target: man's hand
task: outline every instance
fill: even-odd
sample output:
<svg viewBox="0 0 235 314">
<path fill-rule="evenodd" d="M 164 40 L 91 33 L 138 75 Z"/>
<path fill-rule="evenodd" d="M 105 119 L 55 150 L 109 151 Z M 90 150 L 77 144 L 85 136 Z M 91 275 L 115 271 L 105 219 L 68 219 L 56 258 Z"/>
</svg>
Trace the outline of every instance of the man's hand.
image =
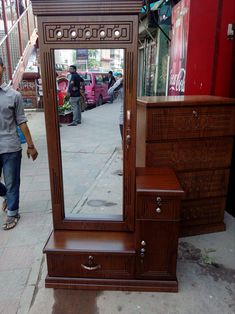
<svg viewBox="0 0 235 314">
<path fill-rule="evenodd" d="M 28 147 L 27 150 L 27 155 L 29 159 L 30 157 L 30 155 L 33 161 L 36 160 L 36 159 L 38 155 L 38 153 L 35 147 Z"/>
</svg>

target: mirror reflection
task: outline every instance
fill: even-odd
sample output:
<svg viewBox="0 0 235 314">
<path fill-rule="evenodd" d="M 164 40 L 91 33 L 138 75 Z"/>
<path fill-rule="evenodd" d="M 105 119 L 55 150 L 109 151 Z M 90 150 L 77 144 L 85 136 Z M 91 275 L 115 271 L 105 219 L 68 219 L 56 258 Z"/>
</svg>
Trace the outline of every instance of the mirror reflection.
<svg viewBox="0 0 235 314">
<path fill-rule="evenodd" d="M 122 138 L 124 95 L 123 81 L 124 77 L 124 49 L 87 49 L 65 50 L 59 49 L 54 51 L 55 63 L 59 129 L 60 133 L 63 180 L 65 217 L 70 218 L 96 220 L 123 220 L 123 161 Z"/>
</svg>

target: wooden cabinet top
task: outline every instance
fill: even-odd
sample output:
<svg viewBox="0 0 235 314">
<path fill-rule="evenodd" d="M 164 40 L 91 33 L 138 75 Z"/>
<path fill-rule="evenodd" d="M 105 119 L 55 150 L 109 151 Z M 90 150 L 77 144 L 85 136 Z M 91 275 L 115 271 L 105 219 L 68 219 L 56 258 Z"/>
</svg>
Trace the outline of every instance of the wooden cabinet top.
<svg viewBox="0 0 235 314">
<path fill-rule="evenodd" d="M 103 252 L 129 254 L 134 254 L 134 238 L 132 233 L 120 232 L 91 231 L 66 231 L 53 231 L 44 249 L 44 252 L 53 252 L 70 251 L 95 252 Z"/>
<path fill-rule="evenodd" d="M 136 168 L 136 189 L 137 193 L 163 193 L 167 195 L 172 195 L 180 197 L 183 197 L 184 192 L 180 185 L 175 173 L 172 169 L 163 167 L 161 168 L 143 168 L 139 167 L 141 168 Z"/>
<path fill-rule="evenodd" d="M 155 107 L 164 107 L 169 106 L 167 107 L 192 106 L 199 106 L 222 105 L 220 104 L 227 105 L 235 105 L 235 99 L 233 98 L 228 98 L 216 96 L 204 95 L 198 95 L 196 96 L 148 96 L 138 97 L 137 101 L 138 105 L 142 105 L 148 107 L 148 108 Z"/>
<path fill-rule="evenodd" d="M 105 0 L 66 0 L 68 1 L 60 0 L 55 1 L 53 0 L 32 0 L 33 8 L 33 13 L 36 15 L 52 15 L 56 16 L 61 15 L 71 15 L 106 14 L 108 15 L 113 14 L 139 14 L 142 6 L 142 0 L 111 0 L 113 1 Z"/>
</svg>

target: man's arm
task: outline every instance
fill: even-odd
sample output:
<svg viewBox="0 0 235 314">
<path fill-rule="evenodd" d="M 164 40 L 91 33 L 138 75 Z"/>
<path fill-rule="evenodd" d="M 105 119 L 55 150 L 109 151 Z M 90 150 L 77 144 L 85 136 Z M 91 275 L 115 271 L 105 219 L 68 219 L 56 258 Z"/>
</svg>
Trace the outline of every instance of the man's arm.
<svg viewBox="0 0 235 314">
<path fill-rule="evenodd" d="M 69 97 L 70 97 L 71 91 L 74 85 L 74 76 L 75 75 L 71 74 L 70 80 L 68 84 L 68 87 L 66 95 Z"/>
<path fill-rule="evenodd" d="M 27 151 L 28 158 L 30 158 L 30 155 L 33 160 L 37 159 L 38 153 L 33 143 L 32 137 L 31 136 L 30 131 L 26 122 L 19 125 L 19 126 L 24 136 L 28 146 Z"/>
</svg>

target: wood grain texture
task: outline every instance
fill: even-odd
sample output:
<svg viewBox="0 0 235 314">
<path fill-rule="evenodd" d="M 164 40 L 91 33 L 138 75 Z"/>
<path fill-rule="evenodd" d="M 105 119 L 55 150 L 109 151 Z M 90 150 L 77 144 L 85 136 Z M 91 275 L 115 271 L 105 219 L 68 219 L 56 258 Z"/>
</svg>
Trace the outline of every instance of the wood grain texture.
<svg viewBox="0 0 235 314">
<path fill-rule="evenodd" d="M 178 291 L 178 284 L 176 276 L 176 263 L 179 228 L 180 202 L 183 192 L 173 170 L 166 168 L 137 168 L 137 176 L 136 205 L 138 213 L 138 218 L 134 232 L 79 231 L 58 230 L 52 232 L 44 249 L 47 256 L 48 275 L 46 279 L 46 286 L 56 288 L 98 289 L 115 290 L 156 291 L 167 291 L 174 292 Z M 155 200 L 162 211 L 156 218 L 151 212 L 155 205 Z M 144 256 L 140 255 L 144 247 Z"/>
<path fill-rule="evenodd" d="M 48 44 L 50 43 L 57 44 L 73 42 L 74 43 L 90 43 L 96 44 L 108 42 L 109 43 L 132 43 L 133 39 L 133 22 L 130 21 L 126 22 L 120 22 L 119 20 L 107 21 L 107 17 L 104 17 L 103 21 L 91 23 L 83 22 L 72 21 L 68 22 L 62 22 L 58 24 L 58 22 L 43 22 L 43 30 L 45 35 L 44 39 L 44 43 Z"/>
<path fill-rule="evenodd" d="M 45 11 L 43 16 L 38 16 L 38 22 L 42 75 L 44 96 L 45 120 L 46 118 L 49 161 L 50 167 L 50 176 L 52 195 L 52 204 L 54 228 L 60 230 L 106 230 L 115 231 L 119 230 L 128 231 L 134 231 L 134 215 L 133 204 L 135 204 L 135 161 L 136 155 L 135 151 L 136 125 L 136 96 L 137 92 L 136 81 L 131 78 L 137 76 L 137 53 L 137 35 L 138 15 L 133 13 L 125 15 L 100 15 L 96 14 L 92 15 L 81 15 L 77 16 L 74 12 L 69 15 L 51 16 Z M 60 138 L 58 124 L 58 117 L 55 90 L 55 74 L 53 66 L 54 62 L 54 49 L 77 49 L 79 41 L 79 48 L 90 49 L 101 49 L 122 48 L 125 52 L 125 72 L 130 79 L 125 81 L 125 112 L 128 110 L 131 114 L 128 122 L 129 128 L 126 127 L 127 121 L 127 116 L 124 112 L 124 139 L 123 143 L 124 151 L 124 171 L 123 182 L 125 188 L 123 188 L 123 219 L 119 219 L 107 217 L 102 220 L 98 219 L 94 220 L 69 218 L 65 217 L 62 172 L 62 166 L 60 144 Z M 126 139 L 127 134 L 131 136 L 131 142 L 127 150 Z M 102 39 L 99 32 L 104 29 L 105 35 Z M 120 36 L 115 37 L 115 31 L 120 31 Z M 86 32 L 90 32 L 91 36 L 86 38 Z M 60 3 L 54 3 L 56 7 Z M 59 31 L 61 36 L 57 36 Z"/>
<path fill-rule="evenodd" d="M 119 253 L 132 254 L 134 253 L 134 239 L 132 233 L 121 232 L 87 231 L 53 231 L 44 249 L 44 252 L 49 252 L 54 253 L 58 251 L 68 252 L 73 251 L 88 252 L 92 251 L 93 252 Z"/>
<path fill-rule="evenodd" d="M 136 256 L 136 277 L 145 279 L 149 278 L 150 279 L 165 279 L 167 278 L 176 280 L 176 267 L 177 251 L 178 243 L 179 223 L 175 222 L 169 221 L 160 222 L 151 220 L 137 220 L 137 248 L 138 252 Z M 144 247 L 145 251 L 143 259 L 140 254 L 142 246 L 141 245 L 142 240 L 146 242 L 146 245 Z"/>
<path fill-rule="evenodd" d="M 151 167 L 169 167 L 175 170 L 180 183 L 186 193 L 182 202 L 180 235 L 184 236 L 225 230 L 223 221 L 225 206 L 225 199 L 227 195 L 232 152 L 234 144 L 235 128 L 235 99 L 213 96 L 160 96 L 158 97 L 139 97 L 137 103 L 137 159 L 142 166 Z"/>
<path fill-rule="evenodd" d="M 140 105 L 147 106 L 148 108 L 155 107 L 153 108 L 159 107 L 157 108 L 162 107 L 166 108 L 166 104 L 167 102 L 167 107 L 185 107 L 183 108 L 190 106 L 209 106 L 222 105 L 220 104 L 234 106 L 235 100 L 235 99 L 231 98 L 207 95 L 200 95 L 192 96 L 194 95 L 190 96 L 148 96 L 138 97 L 137 101 L 139 106 Z"/>
<path fill-rule="evenodd" d="M 149 280 L 139 279 L 141 280 L 133 279 L 130 280 L 126 279 L 109 279 L 89 278 L 53 277 L 47 276 L 45 280 L 47 288 L 68 289 L 91 290 L 109 290 L 132 291 L 160 292 L 178 292 L 178 280 L 153 280 L 147 279 Z"/>
<path fill-rule="evenodd" d="M 147 125 L 149 125 L 147 132 L 147 141 L 162 140 L 166 140 L 190 138 L 217 137 L 215 136 L 233 136 L 235 133 L 235 107 L 231 107 L 225 106 L 221 107 L 200 107 L 195 105 L 189 108 L 179 108 L 153 109 L 154 108 L 149 109 Z"/>
<path fill-rule="evenodd" d="M 92 252 L 88 254 L 82 253 L 80 252 L 76 254 L 74 252 L 70 252 L 70 254 L 61 252 L 58 254 L 47 254 L 48 271 L 48 275 L 52 277 L 62 277 L 101 278 L 105 279 L 120 278 L 126 279 L 127 278 L 133 278 L 134 276 L 133 272 L 135 267 L 134 262 L 134 256 L 126 256 L 123 254 L 120 255 L 116 254 L 111 254 L 105 255 L 104 253 L 100 254 L 94 253 Z M 81 265 L 89 265 L 89 258 L 93 257 L 93 265 L 90 269 L 84 269 Z"/>
<path fill-rule="evenodd" d="M 137 193 L 137 200 L 136 211 L 137 219 L 149 219 L 162 221 L 165 220 L 174 220 L 179 221 L 180 219 L 180 201 L 171 196 L 172 197 L 165 195 L 168 193 L 157 193 L 151 194 L 147 193 L 143 194 Z M 161 204 L 159 205 L 157 201 L 157 200 L 160 196 L 161 200 Z M 160 210 L 156 210 L 160 208 Z"/>
<path fill-rule="evenodd" d="M 165 141 L 153 143 L 147 143 L 146 147 L 147 151 L 146 156 L 146 164 L 150 167 L 162 167 L 166 166 L 178 171 L 184 171 L 205 169 L 206 170 L 212 168 L 229 168 L 231 161 L 231 156 L 233 145 L 233 137 L 213 137 L 215 138 L 188 140 Z"/>
<path fill-rule="evenodd" d="M 102 14 L 130 14 L 139 14 L 142 6 L 142 1 L 128 0 L 111 0 L 88 0 L 90 1 L 82 0 L 70 0 L 66 1 L 60 0 L 32 0 L 33 9 L 33 13 L 36 15 L 69 15 L 80 15 L 95 14 L 93 15 Z"/>
<path fill-rule="evenodd" d="M 216 169 L 211 170 L 197 171 L 182 172 L 178 172 L 177 175 L 182 187 L 185 191 L 185 195 L 184 199 L 190 200 L 191 199 L 196 199 L 213 197 L 220 196 L 226 196 L 228 187 L 229 173 L 229 169 Z"/>
<path fill-rule="evenodd" d="M 184 194 L 173 171 L 169 169 L 139 169 L 136 181 L 136 104 L 137 86 L 136 82 L 137 72 L 138 14 L 142 5 L 142 1 L 126 0 L 85 0 L 70 0 L 66 1 L 58 0 L 32 0 L 34 14 L 37 15 L 43 86 L 49 160 L 54 232 L 53 230 L 44 249 L 47 257 L 48 275 L 46 279 L 46 286 L 56 288 L 101 289 L 114 290 L 161 291 L 178 292 L 178 283 L 176 277 L 176 258 L 179 228 L 180 200 Z M 125 78 L 124 82 L 125 94 L 123 157 L 124 155 L 123 219 L 88 220 L 65 217 L 62 172 L 62 167 L 56 95 L 54 49 L 112 49 L 117 48 L 125 50 Z M 147 243 L 148 250 L 144 260 L 140 253 L 143 238 Z M 157 204 L 162 210 L 156 218 L 152 212 L 157 197 Z M 136 221 L 136 205 L 138 209 L 138 216 L 140 220 Z M 130 144 L 126 136 L 131 138 Z"/>
<path fill-rule="evenodd" d="M 223 221 L 224 215 L 225 206 L 226 198 L 224 197 L 214 197 L 216 198 L 201 199 L 190 201 L 186 201 L 182 202 L 181 217 L 181 226 L 187 226 L 204 225 L 218 223 Z"/>
</svg>

